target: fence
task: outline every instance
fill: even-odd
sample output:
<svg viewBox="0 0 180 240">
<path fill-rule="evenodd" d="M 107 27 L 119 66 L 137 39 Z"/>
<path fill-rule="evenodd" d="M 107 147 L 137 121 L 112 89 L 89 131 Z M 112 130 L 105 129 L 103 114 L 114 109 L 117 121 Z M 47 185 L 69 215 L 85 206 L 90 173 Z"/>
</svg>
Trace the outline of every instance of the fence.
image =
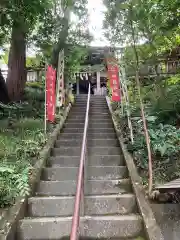
<svg viewBox="0 0 180 240">
<path fill-rule="evenodd" d="M 180 73 L 180 60 L 172 60 L 168 61 L 164 60 L 165 61 L 161 60 L 163 61 L 159 61 L 153 64 L 148 64 L 148 63 L 140 65 L 140 73 L 139 71 L 140 76 L 155 76 L 156 74 L 163 75 L 172 75 Z M 126 67 L 127 76 L 135 76 L 135 70 L 132 68 L 134 67 L 128 66 L 130 67 Z"/>
<path fill-rule="evenodd" d="M 45 70 L 43 69 L 40 69 L 36 70 L 27 70 L 27 82 L 33 82 L 40 81 L 42 75 L 42 73 L 43 75 Z M 6 81 L 8 73 L 8 70 L 1 70 L 3 76 L 5 80 Z"/>
</svg>

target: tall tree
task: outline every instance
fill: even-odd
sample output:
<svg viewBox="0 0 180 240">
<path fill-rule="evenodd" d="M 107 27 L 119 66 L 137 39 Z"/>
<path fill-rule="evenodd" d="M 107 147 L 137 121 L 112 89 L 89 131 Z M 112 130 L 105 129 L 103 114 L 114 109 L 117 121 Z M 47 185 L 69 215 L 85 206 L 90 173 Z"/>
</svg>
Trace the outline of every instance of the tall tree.
<svg viewBox="0 0 180 240">
<path fill-rule="evenodd" d="M 63 15 L 62 22 L 62 26 L 61 30 L 58 35 L 57 40 L 53 48 L 53 53 L 51 62 L 55 67 L 57 66 L 58 58 L 59 51 L 64 48 L 66 44 L 68 39 L 68 35 L 70 28 L 71 24 L 70 19 L 70 13 L 74 13 L 77 19 L 76 20 L 78 23 L 78 27 L 83 25 L 85 29 L 85 23 L 87 23 L 87 19 L 88 15 L 87 10 L 87 0 L 74 0 L 76 1 L 70 0 L 64 0 L 62 5 Z M 78 34 L 77 28 L 76 31 Z"/>
<path fill-rule="evenodd" d="M 11 29 L 9 60 L 8 61 L 8 70 L 7 85 L 9 96 L 12 101 L 20 100 L 25 86 L 26 78 L 26 48 L 27 40 L 28 36 L 34 27 L 39 16 L 44 13 L 45 9 L 52 5 L 50 0 L 46 0 L 42 1 L 38 0 L 26 0 L 18 1 L 10 0 L 8 1 L 4 1 L 2 6 L 3 12 L 1 16 L 1 24 L 4 29 Z"/>
<path fill-rule="evenodd" d="M 87 7 L 86 9 L 87 0 L 43 0 L 45 1 L 37 0 L 27 0 L 17 1 L 11 0 L 7 1 L 5 0 L 0 3 L 0 9 L 2 9 L 0 17 L 0 26 L 5 30 L 7 30 L 7 34 L 10 40 L 10 47 L 8 65 L 9 69 L 8 71 L 7 84 L 9 96 L 12 102 L 21 98 L 25 86 L 26 78 L 26 49 L 27 43 L 35 44 L 39 49 L 45 53 L 46 58 L 49 58 L 51 63 L 56 67 L 58 58 L 59 51 L 68 45 L 68 40 L 69 30 L 71 26 L 70 15 L 73 12 L 77 18 L 78 26 L 83 25 L 83 28 L 77 28 L 76 35 L 79 35 L 79 40 L 83 38 L 83 34 L 87 36 L 85 29 L 84 19 L 87 19 Z M 4 39 L 3 31 L 0 31 L 0 38 Z M 73 35 L 71 30 L 70 36 Z M 11 32 L 11 36 L 9 36 L 9 32 Z"/>
<path fill-rule="evenodd" d="M 68 65 L 68 75 L 74 71 L 79 65 L 81 59 L 85 52 L 80 46 L 90 44 L 92 37 L 89 32 L 88 25 L 88 21 L 87 0 L 61 1 L 61 8 L 59 8 L 58 0 L 55 0 L 56 4 L 55 4 L 53 9 L 47 11 L 45 16 L 42 16 L 39 20 L 38 26 L 36 30 L 33 34 L 32 38 L 36 43 L 36 47 L 43 53 L 46 60 L 50 63 L 56 68 L 58 63 L 58 56 L 61 49 L 64 49 L 66 58 L 66 68 Z M 74 22 L 70 17 L 70 12 L 73 16 Z"/>
</svg>

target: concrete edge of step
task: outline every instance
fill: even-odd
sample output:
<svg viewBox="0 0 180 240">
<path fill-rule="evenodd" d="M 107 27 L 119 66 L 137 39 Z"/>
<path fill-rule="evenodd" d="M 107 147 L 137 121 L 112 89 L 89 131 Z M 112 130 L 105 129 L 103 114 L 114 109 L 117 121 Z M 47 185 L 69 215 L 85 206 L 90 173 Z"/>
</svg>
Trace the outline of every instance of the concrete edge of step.
<svg viewBox="0 0 180 240">
<path fill-rule="evenodd" d="M 144 188 L 143 188 L 141 179 L 139 175 L 133 159 L 131 155 L 129 153 L 124 143 L 123 144 L 123 139 L 120 132 L 117 128 L 113 116 L 112 107 L 111 109 L 110 101 L 109 97 L 106 97 L 107 104 L 109 108 L 111 115 L 114 127 L 119 141 L 122 152 L 123 153 L 125 162 L 128 169 L 129 175 L 131 180 L 134 193 L 136 197 L 139 210 L 143 220 L 145 233 L 148 240 L 164 240 L 161 230 L 155 218 L 154 214 L 148 201 L 146 198 Z"/>
<path fill-rule="evenodd" d="M 34 166 L 34 172 L 32 173 L 32 177 L 30 180 L 30 191 L 31 189 L 29 196 L 28 196 L 24 198 L 17 198 L 13 206 L 10 207 L 6 209 L 1 210 L 0 227 L 0 240 L 15 240 L 16 225 L 18 221 L 24 217 L 26 212 L 27 204 L 28 197 L 32 196 L 35 191 L 36 186 L 37 182 L 39 182 L 42 170 L 44 167 L 49 156 L 50 156 L 51 150 L 55 143 L 58 137 L 60 131 L 63 127 L 66 119 L 71 108 L 71 104 L 69 104 L 66 109 L 64 113 L 63 117 L 60 122 L 53 131 L 50 135 L 48 140 L 46 144 L 40 152 L 39 157 L 36 162 Z"/>
</svg>

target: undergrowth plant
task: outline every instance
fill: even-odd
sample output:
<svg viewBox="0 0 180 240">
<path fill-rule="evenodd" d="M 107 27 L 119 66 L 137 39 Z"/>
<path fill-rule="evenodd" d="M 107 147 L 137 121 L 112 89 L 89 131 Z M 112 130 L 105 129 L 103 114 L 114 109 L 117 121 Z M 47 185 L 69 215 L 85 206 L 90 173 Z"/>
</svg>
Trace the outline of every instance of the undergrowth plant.
<svg viewBox="0 0 180 240">
<path fill-rule="evenodd" d="M 9 164 L 5 164 L 5 163 L 0 166 L 0 207 L 2 208 L 7 206 L 10 204 L 14 203 L 16 197 L 24 197 L 29 194 L 30 190 L 29 185 L 29 174 L 30 166 L 24 166 L 22 167 L 20 162 L 19 165 L 20 167 L 21 165 L 21 172 L 18 166 L 17 165 Z"/>
<path fill-rule="evenodd" d="M 19 196 L 24 197 L 29 193 L 29 177 L 30 171 L 38 157 L 40 152 L 42 148 L 46 142 L 46 137 L 41 126 L 43 126 L 41 121 L 37 124 L 37 120 L 29 119 L 23 119 L 14 127 L 13 132 L 9 129 L 0 129 L 0 160 L 1 158 L 0 167 L 0 207 L 4 207 L 14 202 L 15 198 Z"/>
<path fill-rule="evenodd" d="M 152 86 L 146 86 L 142 87 L 142 97 L 144 102 L 146 118 L 150 140 L 153 162 L 153 168 L 154 184 L 165 182 L 173 180 L 180 176 L 180 165 L 179 161 L 180 147 L 180 100 L 179 96 L 180 86 L 180 80 L 179 76 L 166 79 L 161 82 L 161 95 L 156 95 L 155 88 Z M 126 144 L 129 151 L 133 156 L 137 167 L 144 183 L 146 183 L 148 178 L 148 157 L 147 148 L 144 135 L 144 132 L 138 99 L 135 89 L 131 89 L 130 93 L 130 104 L 131 118 L 133 127 L 134 139 L 134 144 L 132 145 L 130 141 L 129 129 L 128 129 L 126 112 L 125 110 L 123 116 L 120 106 L 116 107 L 114 114 L 117 124 L 121 130 Z"/>
<path fill-rule="evenodd" d="M 35 162 L 37 161 L 40 152 L 42 148 L 45 144 L 47 140 L 47 135 L 44 134 L 44 89 L 42 92 L 42 85 L 39 87 L 34 84 L 33 87 L 28 85 L 23 101 L 18 103 L 12 103 L 8 105 L 0 104 L 0 166 L 0 207 L 6 207 L 14 203 L 15 199 L 18 197 L 23 197 L 29 194 L 30 189 L 29 186 L 29 179 L 31 175 L 31 171 Z"/>
</svg>

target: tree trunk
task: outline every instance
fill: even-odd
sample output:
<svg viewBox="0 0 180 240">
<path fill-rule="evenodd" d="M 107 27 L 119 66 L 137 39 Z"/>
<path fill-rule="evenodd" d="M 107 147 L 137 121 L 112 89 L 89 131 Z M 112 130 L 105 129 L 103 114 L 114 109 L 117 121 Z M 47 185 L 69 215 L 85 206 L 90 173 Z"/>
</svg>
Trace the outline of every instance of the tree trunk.
<svg viewBox="0 0 180 240">
<path fill-rule="evenodd" d="M 1 71 L 1 68 L 0 70 L 0 102 L 5 103 L 5 104 L 9 102 L 9 98 L 7 89 L 5 81 Z"/>
<path fill-rule="evenodd" d="M 21 25 L 14 22 L 12 30 L 11 42 L 10 53 L 9 51 L 8 70 L 7 84 L 8 92 L 11 101 L 16 101 L 20 100 L 23 94 L 27 77 L 26 68 L 26 40 L 25 36 L 26 36 L 22 26 Z"/>
<path fill-rule="evenodd" d="M 60 33 L 59 32 L 58 40 L 57 44 L 54 47 L 52 55 L 51 63 L 55 69 L 56 68 L 58 67 L 58 62 L 59 52 L 65 47 L 67 38 L 68 36 L 69 27 L 70 13 L 70 8 L 69 6 L 63 11 L 65 11 L 64 14 L 64 18 L 62 19 L 62 23 L 63 27 Z"/>
</svg>

